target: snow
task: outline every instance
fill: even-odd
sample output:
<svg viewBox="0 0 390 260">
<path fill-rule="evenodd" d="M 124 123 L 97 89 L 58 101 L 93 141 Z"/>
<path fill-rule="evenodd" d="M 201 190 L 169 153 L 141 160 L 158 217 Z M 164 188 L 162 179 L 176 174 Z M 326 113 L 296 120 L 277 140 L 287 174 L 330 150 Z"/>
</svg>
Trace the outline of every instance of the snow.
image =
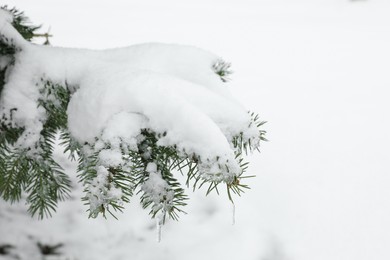
<svg viewBox="0 0 390 260">
<path fill-rule="evenodd" d="M 88 192 L 87 196 L 89 200 L 90 211 L 92 216 L 97 215 L 100 210 L 101 204 L 107 210 L 109 202 L 114 201 L 120 205 L 124 204 L 123 203 L 122 198 L 122 193 L 120 189 L 115 187 L 112 183 L 110 183 L 108 179 L 110 174 L 106 168 L 102 166 L 98 166 L 97 171 L 97 177 L 92 180 L 88 187 Z"/>
<path fill-rule="evenodd" d="M 167 182 L 161 177 L 161 172 L 157 171 L 157 165 L 154 163 L 148 163 L 146 170 L 149 174 L 149 178 L 144 183 L 141 188 L 145 193 L 146 201 L 149 201 L 153 203 L 152 210 L 154 213 L 161 209 L 163 213 L 171 211 L 172 205 L 172 201 L 174 198 L 174 194 L 171 188 Z M 160 222 L 162 221 L 156 220 Z"/>
<path fill-rule="evenodd" d="M 169 222 L 164 226 L 162 243 L 155 243 L 155 222 L 150 220 L 134 199 L 119 220 L 87 219 L 85 208 L 74 193 L 74 200 L 61 204 L 54 218 L 42 221 L 31 220 L 21 205 L 0 204 L 0 241 L 16 245 L 22 259 L 40 259 L 35 243 L 39 241 L 51 244 L 62 242 L 65 246 L 62 250 L 69 259 L 205 259 L 286 260 L 323 260 L 367 259 L 386 260 L 390 257 L 388 245 L 390 230 L 388 155 L 390 124 L 388 117 L 389 53 L 389 2 L 382 0 L 350 1 L 334 0 L 212 1 L 155 1 L 77 2 L 77 9 L 67 1 L 7 1 L 25 10 L 34 22 L 51 25 L 54 36 L 50 41 L 55 45 L 71 47 L 91 47 L 102 49 L 142 42 L 174 42 L 198 46 L 217 53 L 232 62 L 234 71 L 231 83 L 233 94 L 248 107 L 261 113 L 267 124 L 269 142 L 262 147 L 262 154 L 250 158 L 251 163 L 248 174 L 257 174 L 256 178 L 247 180 L 252 189 L 236 200 L 236 224 L 231 226 L 231 206 L 227 198 L 206 197 L 198 193 L 192 194 L 184 216 L 177 222 Z M 64 161 L 69 173 L 75 172 L 74 166 Z"/>
<path fill-rule="evenodd" d="M 9 37 L 9 41 L 16 47 L 23 48 L 26 44 L 26 43 L 22 36 L 14 30 L 14 29 L 11 25 L 12 20 L 13 22 L 13 16 L 9 13 L 3 10 L 0 10 L 0 26 L 2 34 L 3 35 L 8 35 Z"/>
<path fill-rule="evenodd" d="M 128 146 L 128 150 L 136 151 L 138 141 L 135 137 L 141 133 L 140 130 L 146 128 L 144 115 L 132 113 L 125 112 L 121 112 L 114 115 L 107 121 L 107 125 L 102 133 L 102 143 L 106 143 L 110 144 L 114 148 L 119 149 L 121 141 L 122 139 Z M 103 147 L 97 147 L 97 142 L 95 145 L 95 150 L 99 150 Z"/>
<path fill-rule="evenodd" d="M 69 131 L 72 137 L 81 144 L 93 144 L 103 134 L 115 139 L 122 137 L 110 132 L 114 127 L 107 124 L 121 113 L 132 113 L 143 116 L 143 122 L 139 123 L 138 117 L 121 117 L 122 124 L 139 126 L 157 133 L 168 133 L 159 140 L 159 145 L 175 147 L 185 156 L 195 156 L 199 158 L 201 166 L 201 175 L 207 180 L 231 182 L 234 176 L 238 176 L 241 171 L 230 143 L 233 137 L 241 133 L 252 141 L 254 148 L 259 143 L 258 132 L 255 126 L 249 127 L 251 119 L 245 108 L 238 104 L 231 95 L 227 87 L 211 68 L 220 58 L 198 48 L 178 45 L 152 43 L 111 50 L 95 51 L 34 45 L 24 42 L 22 50 L 16 57 L 15 63 L 5 84 L 1 101 L 2 107 L 0 112 L 10 118 L 12 123 L 19 127 L 25 127 L 26 137 L 18 141 L 18 147 L 29 148 L 39 141 L 39 134 L 45 121 L 45 113 L 37 102 L 40 98 L 39 89 L 42 79 L 65 85 L 71 85 L 72 95 L 67 109 Z M 137 135 L 126 137 L 130 142 L 128 146 L 133 148 Z M 138 128 L 129 132 L 137 133 Z M 4 37 L 13 37 L 13 33 Z"/>
</svg>

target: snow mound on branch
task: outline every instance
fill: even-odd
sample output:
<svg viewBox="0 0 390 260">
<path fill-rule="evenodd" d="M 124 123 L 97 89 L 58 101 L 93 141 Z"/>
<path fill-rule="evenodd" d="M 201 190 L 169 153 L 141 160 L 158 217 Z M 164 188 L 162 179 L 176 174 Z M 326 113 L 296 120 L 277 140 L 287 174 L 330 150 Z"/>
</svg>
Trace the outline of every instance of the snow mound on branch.
<svg viewBox="0 0 390 260">
<path fill-rule="evenodd" d="M 136 150 L 137 139 L 141 129 L 149 129 L 156 133 L 163 134 L 158 145 L 175 147 L 184 156 L 193 156 L 198 158 L 205 173 L 202 177 L 215 181 L 230 180 L 241 172 L 231 142 L 234 137 L 241 134 L 248 139 L 258 140 L 258 131 L 255 126 L 250 126 L 251 118 L 247 112 L 230 94 L 228 87 L 212 69 L 213 64 L 221 59 L 217 56 L 194 47 L 169 44 L 152 43 L 101 51 L 59 48 L 35 45 L 18 40 L 21 51 L 15 55 L 15 62 L 6 80 L 1 99 L 1 112 L 15 127 L 25 127 L 25 139 L 17 144 L 21 147 L 31 147 L 33 143 L 38 141 L 46 115 L 44 109 L 38 105 L 40 84 L 42 80 L 48 80 L 67 88 L 73 93 L 68 106 L 68 125 L 71 136 L 81 144 L 94 144 L 98 139 L 102 142 L 118 148 L 121 143 L 125 143 L 132 150 Z M 121 160 L 107 154 L 101 158 L 108 158 L 108 165 Z M 8 30 L 12 30 L 7 19 L 1 18 L 0 23 Z M 14 37 L 14 32 L 7 32 L 7 36 Z M 94 145 L 101 148 L 103 143 Z M 222 175 L 213 174 L 222 171 Z"/>
</svg>

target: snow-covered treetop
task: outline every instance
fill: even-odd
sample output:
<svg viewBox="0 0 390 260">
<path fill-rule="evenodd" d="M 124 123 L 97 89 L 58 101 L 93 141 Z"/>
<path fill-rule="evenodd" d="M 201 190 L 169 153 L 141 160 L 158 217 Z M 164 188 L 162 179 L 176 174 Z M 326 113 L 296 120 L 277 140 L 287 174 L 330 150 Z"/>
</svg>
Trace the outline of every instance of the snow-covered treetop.
<svg viewBox="0 0 390 260">
<path fill-rule="evenodd" d="M 0 54 L 0 69 L 4 75 L 4 82 L 0 84 L 0 101 L 2 176 L 11 180 L 7 185 L 16 186 L 22 176 L 28 179 L 17 191 L 28 191 L 31 213 L 49 214 L 45 207 L 42 197 L 55 197 L 49 205 L 53 209 L 58 199 L 66 196 L 69 190 L 68 178 L 52 158 L 52 147 L 56 133 L 60 132 L 63 143 L 74 158 L 78 158 L 80 175 L 85 185 L 86 199 L 90 206 L 91 217 L 112 208 L 121 210 L 123 202 L 127 202 L 137 188 L 143 194 L 141 199 L 144 207 L 151 206 L 153 217 L 158 212 L 176 218 L 176 211 L 181 211 L 186 195 L 174 176 L 179 170 L 188 175 L 187 185 L 210 184 L 210 191 L 223 181 L 232 191 L 239 192 L 243 186 L 239 181 L 246 166 L 242 159 L 243 149 L 256 150 L 265 132 L 259 129 L 261 123 L 255 114 L 251 114 L 230 94 L 226 76 L 230 74 L 229 65 L 216 55 L 194 47 L 169 44 L 151 43 L 100 51 L 35 45 L 23 38 L 15 25 L 15 18 L 24 15 L 5 8 L 0 11 L 0 42 L 11 50 Z M 5 183 L 0 189 L 0 193 L 4 198 L 13 199 L 12 193 Z M 47 181 L 36 190 L 37 181 L 43 178 Z"/>
</svg>

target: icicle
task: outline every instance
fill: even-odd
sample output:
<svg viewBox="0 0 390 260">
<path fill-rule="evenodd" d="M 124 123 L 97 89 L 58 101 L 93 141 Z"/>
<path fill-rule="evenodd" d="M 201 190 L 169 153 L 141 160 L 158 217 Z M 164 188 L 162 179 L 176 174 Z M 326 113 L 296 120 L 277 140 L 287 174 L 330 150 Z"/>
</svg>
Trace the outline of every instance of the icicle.
<svg viewBox="0 0 390 260">
<path fill-rule="evenodd" d="M 157 235 L 157 242 L 159 243 L 161 242 L 161 238 L 162 222 L 161 220 L 158 216 L 156 219 Z"/>
<path fill-rule="evenodd" d="M 156 220 L 157 236 L 157 242 L 161 242 L 161 238 L 162 226 L 164 222 L 165 214 L 166 213 L 161 213 L 156 216 Z"/>
<path fill-rule="evenodd" d="M 235 205 L 233 201 L 232 202 L 232 225 L 235 225 Z"/>
</svg>

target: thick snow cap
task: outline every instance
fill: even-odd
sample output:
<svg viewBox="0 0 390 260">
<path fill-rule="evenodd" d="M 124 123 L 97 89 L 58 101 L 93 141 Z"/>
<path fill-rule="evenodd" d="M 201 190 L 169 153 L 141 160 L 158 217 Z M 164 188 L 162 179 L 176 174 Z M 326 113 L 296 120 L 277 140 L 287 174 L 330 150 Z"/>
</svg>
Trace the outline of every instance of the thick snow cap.
<svg viewBox="0 0 390 260">
<path fill-rule="evenodd" d="M 15 61 L 7 76 L 6 81 L 1 97 L 1 113 L 11 120 L 12 125 L 26 129 L 17 145 L 21 147 L 30 147 L 39 140 L 39 134 L 46 119 L 45 110 L 37 104 L 40 97 L 40 86 L 42 79 L 47 80 L 68 88 L 72 93 L 67 112 L 68 116 L 68 127 L 72 137 L 81 144 L 87 143 L 92 144 L 98 139 L 113 145 L 118 144 L 119 140 L 136 149 L 137 137 L 142 129 L 149 129 L 157 133 L 165 133 L 157 144 L 174 147 L 184 156 L 197 156 L 202 163 L 201 168 L 204 172 L 204 178 L 216 181 L 229 180 L 240 173 L 240 168 L 235 157 L 232 141 L 233 137 L 241 134 L 248 139 L 253 139 L 254 146 L 259 141 L 257 128 L 250 124 L 251 118 L 245 109 L 230 94 L 228 84 L 222 82 L 213 69 L 213 64 L 221 59 L 218 56 L 194 47 L 169 44 L 153 43 L 143 44 L 122 48 L 98 51 L 79 49 L 73 49 L 34 45 L 22 39 L 10 23 L 10 16 L 1 10 L 0 27 L 2 36 L 13 41 L 21 49 L 15 56 Z M 221 164 L 224 168 L 221 174 Z"/>
</svg>

